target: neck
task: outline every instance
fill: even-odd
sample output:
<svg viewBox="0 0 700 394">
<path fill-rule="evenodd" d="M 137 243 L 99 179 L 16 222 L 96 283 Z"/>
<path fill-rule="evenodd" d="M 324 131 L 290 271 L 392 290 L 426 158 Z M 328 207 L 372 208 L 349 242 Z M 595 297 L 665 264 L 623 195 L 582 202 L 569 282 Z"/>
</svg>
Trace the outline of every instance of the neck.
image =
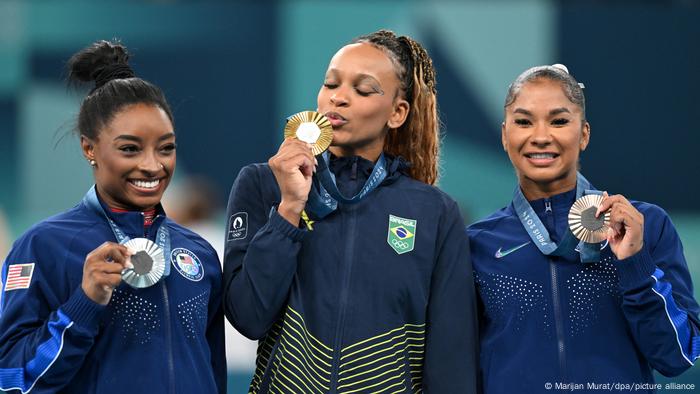
<svg viewBox="0 0 700 394">
<path fill-rule="evenodd" d="M 133 205 L 126 203 L 121 202 L 111 196 L 102 189 L 99 184 L 97 184 L 95 189 L 98 197 L 110 210 L 115 211 L 138 211 L 138 212 L 154 210 L 156 207 L 155 205 L 151 206 L 142 207 Z"/>
<path fill-rule="evenodd" d="M 337 157 L 347 157 L 358 156 L 370 161 L 376 163 L 383 150 L 381 145 L 377 147 L 371 147 L 357 148 L 341 146 L 332 146 L 328 148 L 330 152 Z"/>
<path fill-rule="evenodd" d="M 552 196 L 566 192 L 576 187 L 577 178 L 575 172 L 574 176 L 554 181 L 543 182 L 539 182 L 520 176 L 519 183 L 521 189 L 526 199 L 530 201 L 539 199 L 552 197 Z"/>
</svg>

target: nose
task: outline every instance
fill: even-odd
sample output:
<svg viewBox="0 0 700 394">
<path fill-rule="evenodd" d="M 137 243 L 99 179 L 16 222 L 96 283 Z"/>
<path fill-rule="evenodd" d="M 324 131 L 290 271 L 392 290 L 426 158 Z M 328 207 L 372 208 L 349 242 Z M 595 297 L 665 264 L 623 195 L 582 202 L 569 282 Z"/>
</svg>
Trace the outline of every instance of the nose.
<svg viewBox="0 0 700 394">
<path fill-rule="evenodd" d="M 157 173 L 164 168 L 163 164 L 159 162 L 159 161 L 154 153 L 145 154 L 142 159 L 139 163 L 139 170 L 149 175 L 153 175 Z"/>
<path fill-rule="evenodd" d="M 552 137 L 548 125 L 544 124 L 541 122 L 537 122 L 534 126 L 532 135 L 530 140 L 533 145 L 540 146 L 544 146 L 548 145 L 552 143 Z"/>
<path fill-rule="evenodd" d="M 346 92 L 342 87 L 338 87 L 333 93 L 330 98 L 330 101 L 333 105 L 341 107 L 346 106 L 349 104 L 348 98 Z"/>
</svg>

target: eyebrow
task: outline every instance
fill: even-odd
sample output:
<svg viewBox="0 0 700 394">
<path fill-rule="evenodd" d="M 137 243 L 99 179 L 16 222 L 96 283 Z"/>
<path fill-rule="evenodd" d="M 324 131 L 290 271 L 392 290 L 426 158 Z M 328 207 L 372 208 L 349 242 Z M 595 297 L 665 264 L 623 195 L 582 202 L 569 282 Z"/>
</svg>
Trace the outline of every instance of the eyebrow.
<svg viewBox="0 0 700 394">
<path fill-rule="evenodd" d="M 556 108 L 549 111 L 549 115 L 551 116 L 556 115 L 563 113 L 571 113 L 570 109 L 563 107 L 559 107 L 561 108 Z M 532 112 L 522 108 L 517 108 L 512 112 L 523 114 L 527 116 L 533 116 Z"/>
<path fill-rule="evenodd" d="M 114 141 L 119 140 L 125 140 L 137 142 L 141 142 L 141 138 L 133 135 L 120 135 L 116 137 L 115 136 Z M 158 138 L 158 141 L 162 141 L 170 138 L 175 136 L 176 135 L 172 132 L 169 133 L 164 135 Z"/>
<path fill-rule="evenodd" d="M 369 74 L 364 73 L 360 73 L 355 76 L 356 80 L 361 82 L 365 80 L 369 80 L 370 82 L 374 82 L 378 84 L 379 85 L 380 84 L 378 80 L 373 76 Z M 332 76 L 336 77 L 339 72 L 337 69 L 333 68 L 328 70 L 326 74 L 326 78 L 332 75 Z"/>
</svg>

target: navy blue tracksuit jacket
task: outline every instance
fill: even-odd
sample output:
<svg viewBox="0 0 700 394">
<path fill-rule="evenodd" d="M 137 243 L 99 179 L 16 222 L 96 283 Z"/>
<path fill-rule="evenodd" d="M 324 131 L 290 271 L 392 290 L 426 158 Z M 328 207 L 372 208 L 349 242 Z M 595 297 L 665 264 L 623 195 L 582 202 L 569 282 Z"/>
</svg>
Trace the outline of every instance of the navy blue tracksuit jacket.
<svg viewBox="0 0 700 394">
<path fill-rule="evenodd" d="M 339 206 L 339 210 L 312 224 L 314 231 L 298 228 L 283 219 L 274 209 L 280 201 L 279 189 L 270 168 L 262 163 L 243 168 L 233 186 L 228 206 L 229 223 L 225 255 L 225 310 L 228 318 L 239 331 L 250 338 L 260 340 L 255 375 L 251 384 L 251 393 L 350 393 L 381 392 L 472 393 L 476 391 L 476 312 L 471 265 L 469 261 L 468 245 L 457 204 L 438 189 L 412 179 L 403 172 L 405 164 L 399 159 L 387 158 L 388 175 L 382 184 L 358 204 Z M 372 171 L 373 163 L 357 157 L 331 159 L 330 165 L 343 195 L 355 195 Z"/>
<path fill-rule="evenodd" d="M 667 376 L 675 376 L 692 366 L 700 353 L 699 307 L 693 296 L 693 290 L 680 239 L 667 214 L 658 206 L 641 202 L 631 202 L 644 216 L 644 246 L 640 252 L 624 260 L 617 260 L 606 243 L 601 243 L 600 262 L 582 263 L 575 248 L 563 256 L 543 255 L 532 242 L 512 204 L 470 227 L 469 233 L 481 314 L 481 370 L 485 394 L 568 392 L 598 393 L 602 391 L 654 393 L 652 368 Z M 568 212 L 575 199 L 575 190 L 548 198 L 529 202 L 556 243 L 568 230 Z"/>
</svg>

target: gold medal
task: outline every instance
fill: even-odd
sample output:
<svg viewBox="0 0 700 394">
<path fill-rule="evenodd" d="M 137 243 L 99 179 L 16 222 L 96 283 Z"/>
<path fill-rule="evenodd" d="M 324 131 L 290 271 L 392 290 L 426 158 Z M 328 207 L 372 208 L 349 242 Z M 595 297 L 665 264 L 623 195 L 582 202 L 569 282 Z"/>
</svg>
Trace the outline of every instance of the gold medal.
<svg viewBox="0 0 700 394">
<path fill-rule="evenodd" d="M 145 238 L 134 238 L 123 244 L 133 253 L 127 260 L 127 268 L 121 271 L 122 280 L 134 288 L 144 288 L 152 286 L 162 278 L 165 270 L 165 259 L 163 249 L 153 242 Z"/>
<path fill-rule="evenodd" d="M 302 111 L 289 117 L 284 130 L 284 134 L 285 138 L 295 138 L 313 145 L 312 152 L 314 156 L 321 154 L 330 146 L 333 136 L 333 131 L 330 121 L 323 115 L 314 111 Z"/>
<path fill-rule="evenodd" d="M 568 220 L 570 228 L 573 234 L 580 240 L 587 243 L 599 243 L 603 241 L 607 238 L 607 232 L 609 228 L 610 220 L 610 214 L 609 210 L 605 212 L 596 218 L 595 215 L 598 208 L 604 199 L 603 195 L 595 194 L 590 194 L 577 199 L 569 211 Z"/>
</svg>

